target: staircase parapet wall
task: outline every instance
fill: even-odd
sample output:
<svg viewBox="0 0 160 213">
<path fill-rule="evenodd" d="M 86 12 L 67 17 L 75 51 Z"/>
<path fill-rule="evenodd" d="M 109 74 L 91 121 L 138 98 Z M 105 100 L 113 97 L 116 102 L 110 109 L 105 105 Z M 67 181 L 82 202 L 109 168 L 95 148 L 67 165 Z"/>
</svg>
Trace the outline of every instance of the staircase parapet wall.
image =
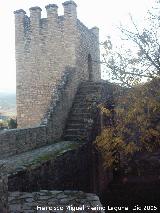
<svg viewBox="0 0 160 213">
<path fill-rule="evenodd" d="M 19 154 L 26 151 L 46 145 L 48 143 L 47 140 L 47 130 L 45 125 L 33 128 L 20 129 L 6 130 L 1 132 L 0 135 L 0 159 L 1 159 L 14 155 Z"/>
<path fill-rule="evenodd" d="M 103 83 L 101 82 L 86 81 L 86 82 L 81 82 L 74 99 L 73 104 L 68 117 L 64 131 L 63 138 L 70 141 L 70 140 L 74 141 L 77 140 L 79 141 L 84 140 L 90 142 L 94 141 L 96 137 L 99 133 L 101 129 L 100 124 L 99 126 L 100 120 L 100 114 L 99 104 L 103 104 L 105 106 L 107 101 L 108 102 L 112 102 L 112 89 L 111 85 L 106 82 Z M 107 106 L 109 105 L 107 102 Z"/>
<path fill-rule="evenodd" d="M 79 82 L 77 78 L 76 69 L 74 68 L 66 68 L 66 72 L 61 81 L 57 87 L 57 89 L 53 92 L 52 101 L 49 108 L 47 113 L 42 121 L 41 125 L 33 128 L 19 129 L 1 131 L 0 135 L 0 159 L 28 151 L 48 144 L 53 143 L 61 138 L 65 126 L 65 122 L 67 118 L 72 105 L 73 100 L 75 96 Z M 112 91 L 110 84 L 103 82 L 98 82 L 93 84 L 101 85 L 103 89 L 101 99 L 104 103 L 106 99 L 110 99 Z"/>
<path fill-rule="evenodd" d="M 91 138 L 90 141 L 96 140 L 95 139 L 101 132 L 104 126 L 103 125 L 103 119 L 104 119 L 100 109 L 99 106 L 101 104 L 106 107 L 106 105 L 114 103 L 113 102 L 113 85 L 110 83 L 106 81 L 101 81 L 97 82 L 94 82 L 94 84 L 97 89 L 97 91 L 92 93 L 93 97 L 96 96 L 96 100 L 92 103 L 93 109 L 92 115 L 93 119 L 93 123 L 90 134 Z"/>
<path fill-rule="evenodd" d="M 75 68 L 67 67 L 61 80 L 54 91 L 53 90 L 52 100 L 49 107 L 47 112 L 42 121 L 41 125 L 36 127 L 30 128 L 7 130 L 0 132 L 0 159 L 25 152 L 30 150 L 44 146 L 48 144 L 53 143 L 61 138 L 67 117 L 73 101 L 79 82 L 78 78 L 77 80 L 76 70 Z"/>
<path fill-rule="evenodd" d="M 48 138 L 47 139 L 48 141 L 52 141 L 56 139 L 58 139 L 62 136 L 68 114 L 71 108 L 73 101 L 74 98 L 77 91 L 77 88 L 79 84 L 79 80 L 77 76 L 76 68 L 68 67 L 66 67 L 66 69 L 62 78 L 61 77 L 61 81 L 53 92 L 50 105 L 43 119 L 41 124 L 47 126 L 47 133 Z"/>
</svg>

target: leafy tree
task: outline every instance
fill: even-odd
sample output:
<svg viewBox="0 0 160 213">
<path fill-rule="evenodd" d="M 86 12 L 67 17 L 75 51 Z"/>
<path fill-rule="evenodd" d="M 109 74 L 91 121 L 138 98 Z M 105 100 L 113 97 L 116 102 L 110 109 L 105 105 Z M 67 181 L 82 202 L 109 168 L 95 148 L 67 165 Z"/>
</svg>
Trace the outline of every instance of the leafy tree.
<svg viewBox="0 0 160 213">
<path fill-rule="evenodd" d="M 119 84 L 114 86 L 114 93 L 115 102 L 114 109 L 111 109 L 103 105 L 99 105 L 100 110 L 103 115 L 103 120 L 112 119 L 113 121 L 104 126 L 100 135 L 96 138 L 95 145 L 97 149 L 101 154 L 103 158 L 105 167 L 114 168 L 121 167 L 128 168 L 129 163 L 137 152 L 151 152 L 159 148 L 160 142 L 160 73 L 160 0 L 155 2 L 155 7 L 148 12 L 148 16 L 146 19 L 145 25 L 139 26 L 135 23 L 134 18 L 130 15 L 131 25 L 130 29 L 121 25 L 119 29 L 121 33 L 121 44 L 117 47 L 109 35 L 103 45 L 103 62 L 110 80 Z M 144 85 L 144 80 L 147 82 Z"/>
<path fill-rule="evenodd" d="M 133 17 L 130 14 L 131 25 L 131 29 L 127 26 L 120 26 L 119 29 L 122 35 L 121 42 L 121 46 L 116 46 L 109 35 L 106 40 L 103 44 L 103 61 L 107 68 L 107 72 L 110 74 L 110 78 L 120 84 L 120 85 L 130 87 L 136 85 L 145 79 L 152 79 L 155 77 L 160 76 L 160 2 L 159 0 L 155 2 L 155 7 L 148 11 L 148 17 L 147 17 L 143 27 L 136 24 Z"/>
<path fill-rule="evenodd" d="M 9 129 L 13 129 L 17 128 L 17 120 L 13 119 L 14 118 L 10 118 L 9 122 L 8 120 L 8 125 Z"/>
<path fill-rule="evenodd" d="M 6 120 L 0 120 L 0 129 L 8 128 L 8 124 Z"/>
<path fill-rule="evenodd" d="M 109 118 L 114 114 L 114 121 L 113 125 L 104 126 L 101 135 L 96 138 L 95 144 L 97 148 L 101 153 L 104 160 L 104 166 L 113 168 L 117 161 L 117 157 L 118 155 L 121 162 L 121 166 L 123 167 L 131 160 L 133 155 L 137 152 L 142 151 L 155 151 L 160 144 L 160 86 L 160 79 L 154 79 L 149 83 L 144 84 L 146 85 L 141 85 L 127 91 L 123 91 L 116 96 L 115 101 L 115 108 L 110 110 L 104 106 L 100 105 L 101 112 Z"/>
</svg>

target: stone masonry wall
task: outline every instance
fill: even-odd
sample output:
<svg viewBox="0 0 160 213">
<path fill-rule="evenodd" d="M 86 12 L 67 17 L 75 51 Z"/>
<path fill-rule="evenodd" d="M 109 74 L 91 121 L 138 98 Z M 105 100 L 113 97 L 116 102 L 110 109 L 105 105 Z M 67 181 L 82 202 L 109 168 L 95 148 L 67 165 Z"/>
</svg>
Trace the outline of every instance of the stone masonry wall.
<svg viewBox="0 0 160 213">
<path fill-rule="evenodd" d="M 24 11 L 21 10 L 15 11 L 15 17 L 16 39 L 15 43 L 16 49 L 17 78 L 17 114 L 18 126 L 22 128 L 31 127 L 39 125 L 44 115 L 48 108 L 49 104 L 51 100 L 51 94 L 56 86 L 60 80 L 66 66 L 70 66 L 75 67 L 75 62 L 71 57 L 69 61 L 66 56 L 74 51 L 75 45 L 74 38 L 67 40 L 68 36 L 66 34 L 68 28 L 71 27 L 74 35 L 75 35 L 74 30 L 76 30 L 74 26 L 76 19 L 71 17 L 72 21 L 71 24 L 68 20 L 68 16 L 62 17 L 58 17 L 56 5 L 46 5 L 47 15 L 47 19 L 41 19 L 41 8 L 37 7 L 30 8 L 30 17 L 26 16 Z M 70 5 L 63 6 L 65 11 Z M 66 42 L 69 47 L 69 50 L 66 46 Z"/>
<path fill-rule="evenodd" d="M 0 178 L 0 212 L 5 213 L 9 212 L 8 211 L 8 189 L 7 176 L 1 173 Z"/>
<path fill-rule="evenodd" d="M 92 191 L 91 179 L 92 177 L 91 166 L 90 151 L 88 145 L 83 145 L 74 143 L 76 145 L 67 145 L 69 146 L 63 145 L 67 147 L 65 151 L 63 147 L 60 148 L 64 151 L 56 151 L 60 154 L 55 153 L 53 157 L 51 153 L 43 155 L 37 159 L 33 160 L 33 162 L 29 165 L 24 165 L 19 168 L 17 167 L 13 172 L 9 172 L 8 181 L 8 190 L 11 191 L 26 191 L 24 192 L 30 191 L 30 192 L 34 191 L 45 190 L 45 189 L 50 190 L 81 190 L 87 192 Z M 60 145 L 61 146 L 62 142 Z M 54 154 L 54 149 L 53 152 Z"/>
<path fill-rule="evenodd" d="M 40 124 L 49 106 L 51 100 L 52 94 L 59 83 L 65 71 L 67 66 L 74 67 L 78 70 L 77 81 L 75 81 L 76 88 L 81 80 L 88 80 L 88 54 L 91 54 L 92 58 L 97 61 L 99 60 L 98 30 L 89 30 L 77 20 L 76 4 L 72 1 L 63 2 L 64 12 L 64 16 L 59 16 L 57 11 L 58 7 L 54 4 L 50 4 L 46 6 L 47 18 L 41 18 L 41 8 L 35 7 L 30 8 L 30 18 L 26 15 L 25 11 L 21 10 L 15 11 L 15 34 L 16 32 L 15 41 L 16 50 L 17 82 L 17 113 L 18 127 L 23 128 L 37 126 Z M 93 65 L 93 70 L 95 81 L 99 78 L 100 69 L 99 65 Z"/>
<path fill-rule="evenodd" d="M 77 70 L 68 67 L 66 70 L 63 80 L 59 86 L 54 90 L 50 104 L 46 113 L 42 121 L 42 126 L 43 124 L 47 125 L 48 135 L 47 137 L 48 141 L 54 141 L 58 139 L 62 136 L 64 128 L 65 128 L 67 118 L 73 102 L 73 100 L 77 91 L 77 80 L 78 82 L 77 75 Z"/>
<path fill-rule="evenodd" d="M 75 85 L 76 77 L 76 70 L 68 68 L 65 73 L 60 84 L 54 92 L 52 96 L 52 101 L 49 106 L 48 111 L 45 115 L 41 126 L 33 128 L 19 129 L 3 131 L 0 134 L 0 159 L 17 154 L 31 150 L 35 148 L 41 147 L 47 144 L 57 142 L 55 141 L 59 140 L 63 132 L 63 129 L 65 125 L 65 121 L 68 115 L 76 90 L 76 83 Z"/>
<path fill-rule="evenodd" d="M 1 159 L 17 154 L 36 148 L 40 147 L 47 144 L 48 143 L 47 138 L 47 130 L 45 126 L 41 126 L 41 127 L 32 128 L 24 129 L 17 129 L 5 131 L 1 133 L 0 134 L 0 159 Z"/>
<path fill-rule="evenodd" d="M 98 81 L 101 79 L 100 64 L 100 58 L 99 39 L 99 29 L 96 27 L 89 29 L 78 20 L 77 24 L 78 28 L 78 39 L 77 58 L 77 65 L 79 76 L 79 78 L 83 80 L 84 82 L 87 78 L 88 79 L 94 81 Z M 91 58 L 91 68 L 89 68 L 89 55 Z M 90 79 L 89 78 L 89 71 L 91 75 Z"/>
<path fill-rule="evenodd" d="M 99 198 L 94 194 L 89 193 L 85 193 L 81 191 L 69 191 L 71 190 L 63 191 L 52 191 L 42 190 L 42 191 L 30 193 L 20 192 L 13 192 L 9 194 L 9 207 L 10 213 L 15 213 L 15 210 L 19 212 L 27 213 L 32 212 L 32 213 L 41 212 L 52 212 L 67 213 L 71 212 L 96 213 L 104 213 L 105 209 L 100 202 Z"/>
</svg>

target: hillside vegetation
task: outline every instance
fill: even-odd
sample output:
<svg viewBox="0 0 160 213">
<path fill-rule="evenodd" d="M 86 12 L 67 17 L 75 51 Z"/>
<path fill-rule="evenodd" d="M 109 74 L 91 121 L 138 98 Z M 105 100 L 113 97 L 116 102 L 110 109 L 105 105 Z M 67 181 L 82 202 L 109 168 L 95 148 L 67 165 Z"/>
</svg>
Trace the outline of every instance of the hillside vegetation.
<svg viewBox="0 0 160 213">
<path fill-rule="evenodd" d="M 16 114 L 16 94 L 14 93 L 10 93 L 0 92 L 0 114 L 2 115 L 11 116 L 15 116 Z"/>
</svg>

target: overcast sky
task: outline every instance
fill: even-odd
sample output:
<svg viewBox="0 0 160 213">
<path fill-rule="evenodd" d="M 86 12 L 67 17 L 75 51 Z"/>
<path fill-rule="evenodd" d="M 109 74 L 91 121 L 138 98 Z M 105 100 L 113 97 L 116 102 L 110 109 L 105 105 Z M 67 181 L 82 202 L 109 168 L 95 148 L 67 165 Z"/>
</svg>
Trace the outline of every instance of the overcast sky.
<svg viewBox="0 0 160 213">
<path fill-rule="evenodd" d="M 78 17 L 86 26 L 90 28 L 97 25 L 100 29 L 100 39 L 102 42 L 107 34 L 115 35 L 115 30 L 114 26 L 121 22 L 128 25 L 127 17 L 128 13 L 132 13 L 135 17 L 141 23 L 146 12 L 152 6 L 153 0 L 98 0 L 100 1 L 92 0 L 75 0 L 78 6 L 77 9 Z M 14 18 L 13 11 L 19 9 L 24 9 L 29 16 L 29 7 L 34 6 L 40 6 L 42 9 L 42 16 L 44 17 L 46 16 L 45 9 L 45 5 L 52 3 L 56 3 L 59 7 L 59 15 L 63 14 L 63 10 L 62 3 L 65 1 L 59 0 L 52 1 L 50 0 L 0 0 L 0 25 L 1 29 L 0 34 L 0 91 L 11 91 L 9 90 L 15 91 L 16 87 L 16 74 L 15 61 L 14 38 Z"/>
</svg>

